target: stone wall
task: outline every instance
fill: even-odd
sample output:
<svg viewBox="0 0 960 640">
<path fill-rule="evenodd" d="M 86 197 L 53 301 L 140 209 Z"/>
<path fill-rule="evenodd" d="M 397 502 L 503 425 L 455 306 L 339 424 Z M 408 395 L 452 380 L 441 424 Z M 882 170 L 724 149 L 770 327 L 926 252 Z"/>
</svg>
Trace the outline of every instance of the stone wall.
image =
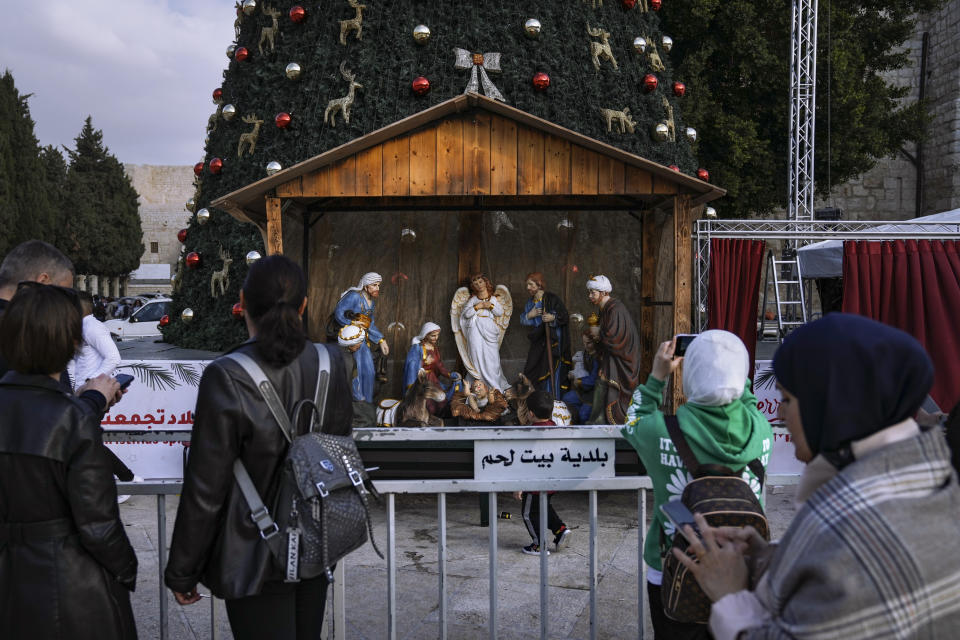
<svg viewBox="0 0 960 640">
<path fill-rule="evenodd" d="M 960 40 L 956 37 L 960 30 L 960 0 L 948 0 L 940 10 L 920 17 L 915 35 L 904 45 L 910 53 L 912 65 L 892 73 L 888 77 L 897 84 L 911 88 L 905 101 L 914 102 L 919 98 L 921 58 L 923 33 L 929 34 L 925 92 L 931 119 L 928 137 L 921 148 L 923 179 L 920 208 L 917 207 L 917 167 L 903 152 L 880 160 L 874 168 L 856 179 L 834 188 L 830 199 L 817 201 L 816 207 L 837 206 L 844 210 L 844 220 L 882 220 L 905 219 L 935 213 L 960 207 Z M 820 148 L 817 155 L 819 163 L 827 160 L 826 149 Z M 912 156 L 917 157 L 917 146 L 911 144 L 904 150 Z M 826 94 L 820 93 L 817 97 L 821 107 L 825 106 Z"/>
<path fill-rule="evenodd" d="M 145 251 L 141 259 L 141 264 L 170 264 L 170 272 L 174 273 L 182 244 L 177 240 L 177 232 L 188 224 L 190 213 L 185 210 L 185 203 L 194 194 L 192 166 L 166 166 L 125 164 L 124 168 L 139 196 L 140 213 Z M 170 292 L 169 282 L 149 282 L 139 283 L 134 279 L 128 286 L 129 293 L 137 293 L 142 290 Z"/>
</svg>

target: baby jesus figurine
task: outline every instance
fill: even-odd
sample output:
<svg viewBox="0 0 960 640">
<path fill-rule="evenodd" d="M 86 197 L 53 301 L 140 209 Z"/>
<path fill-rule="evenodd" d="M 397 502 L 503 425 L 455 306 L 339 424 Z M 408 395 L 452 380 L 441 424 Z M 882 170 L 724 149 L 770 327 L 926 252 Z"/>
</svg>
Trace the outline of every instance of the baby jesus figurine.
<svg viewBox="0 0 960 640">
<path fill-rule="evenodd" d="M 498 421 L 507 408 L 507 401 L 502 392 L 496 389 L 490 388 L 481 380 L 475 379 L 469 387 L 463 386 L 454 393 L 451 403 L 451 414 L 461 420 L 487 423 L 492 424 Z"/>
</svg>

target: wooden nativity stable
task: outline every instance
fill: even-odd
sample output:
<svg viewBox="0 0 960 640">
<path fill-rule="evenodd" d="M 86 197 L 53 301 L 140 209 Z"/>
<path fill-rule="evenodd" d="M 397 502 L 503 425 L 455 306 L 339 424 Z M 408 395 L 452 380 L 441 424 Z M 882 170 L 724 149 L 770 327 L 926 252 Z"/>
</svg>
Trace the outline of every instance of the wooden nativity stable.
<svg viewBox="0 0 960 640">
<path fill-rule="evenodd" d="M 692 226 L 704 204 L 725 194 L 722 189 L 472 92 L 453 98 L 223 196 L 211 204 L 238 219 L 254 223 L 263 231 L 268 253 L 283 253 L 300 262 L 309 276 L 308 326 L 312 339 L 323 340 L 325 324 L 341 293 L 369 270 L 384 275 L 376 320 L 391 347 L 390 396 L 399 393 L 400 369 L 411 341 L 424 321 L 435 321 L 444 328 L 440 347 L 445 359 L 455 366 L 457 352 L 450 332 L 450 299 L 471 273 L 482 272 L 511 289 L 515 310 L 500 353 L 509 379 L 522 368 L 527 348 L 526 332 L 518 323 L 526 298 L 525 275 L 533 270 L 545 273 L 548 289 L 562 296 L 570 312 L 587 316 L 595 310 L 587 303 L 585 284 L 590 275 L 604 273 L 614 282 L 613 296 L 625 301 L 639 327 L 645 372 L 660 341 L 691 329 L 693 279 Z M 579 327 L 571 321 L 574 351 L 580 346 Z"/>
</svg>

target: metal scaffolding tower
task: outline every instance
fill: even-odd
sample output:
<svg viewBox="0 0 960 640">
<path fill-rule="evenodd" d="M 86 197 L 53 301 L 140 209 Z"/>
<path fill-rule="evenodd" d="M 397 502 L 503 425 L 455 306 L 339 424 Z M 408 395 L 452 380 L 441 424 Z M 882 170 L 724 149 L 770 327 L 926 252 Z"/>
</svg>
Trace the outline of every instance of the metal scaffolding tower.
<svg viewBox="0 0 960 640">
<path fill-rule="evenodd" d="M 800 222 L 814 221 L 814 164 L 816 85 L 817 27 L 818 0 L 794 0 L 792 9 L 790 124 L 788 194 L 789 199 L 788 220 Z"/>
</svg>

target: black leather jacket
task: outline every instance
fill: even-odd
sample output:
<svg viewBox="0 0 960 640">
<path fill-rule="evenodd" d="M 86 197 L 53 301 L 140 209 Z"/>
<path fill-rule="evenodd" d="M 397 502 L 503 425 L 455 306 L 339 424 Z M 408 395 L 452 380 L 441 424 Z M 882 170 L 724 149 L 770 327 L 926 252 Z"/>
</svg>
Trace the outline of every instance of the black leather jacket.
<svg viewBox="0 0 960 640">
<path fill-rule="evenodd" d="M 260 394 L 245 371 L 231 359 L 219 358 L 207 366 L 200 383 L 189 456 L 164 581 L 173 590 L 186 593 L 201 581 L 218 597 L 230 599 L 258 594 L 266 582 L 282 581 L 283 576 L 249 516 L 250 511 L 235 482 L 232 467 L 235 459 L 241 458 L 265 505 L 271 505 L 276 494 L 280 468 L 288 445 Z M 252 340 L 235 349 L 254 358 L 263 369 L 289 412 L 300 399 L 314 397 L 318 366 L 317 354 L 311 342 L 287 367 L 276 368 L 266 364 L 258 357 Z M 340 351 L 334 346 L 324 345 L 330 355 L 331 373 L 323 432 L 348 436 L 353 414 L 351 393 Z"/>
<path fill-rule="evenodd" d="M 137 637 L 128 592 L 136 585 L 137 559 L 120 520 L 111 463 L 103 446 L 98 416 L 48 376 L 21 374 L 11 370 L 0 379 L 0 580 L 0 638 L 83 638 L 116 639 Z"/>
</svg>

